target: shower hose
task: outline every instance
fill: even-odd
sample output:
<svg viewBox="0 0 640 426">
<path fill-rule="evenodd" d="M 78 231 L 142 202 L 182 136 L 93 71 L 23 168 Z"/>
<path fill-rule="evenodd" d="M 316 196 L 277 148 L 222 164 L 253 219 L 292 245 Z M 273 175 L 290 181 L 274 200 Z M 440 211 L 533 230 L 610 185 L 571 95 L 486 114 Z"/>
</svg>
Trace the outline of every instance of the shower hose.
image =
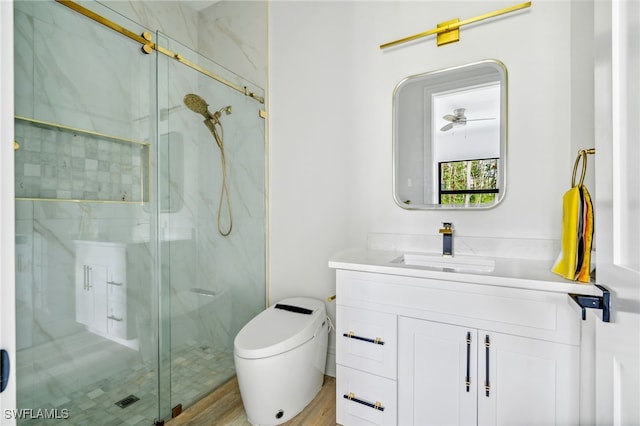
<svg viewBox="0 0 640 426">
<path fill-rule="evenodd" d="M 211 132 L 220 150 L 221 155 L 222 177 L 222 184 L 219 203 L 217 223 L 219 233 L 223 236 L 228 236 L 231 232 L 233 224 L 233 218 L 230 201 L 227 181 L 226 164 L 226 160 L 224 146 L 224 133 L 222 125 L 218 118 L 220 116 L 218 111 L 213 117 L 213 118 L 205 120 L 205 124 Z M 223 229 L 221 220 L 223 204 L 226 200 L 227 209 L 229 220 L 229 224 L 227 230 Z"/>
</svg>

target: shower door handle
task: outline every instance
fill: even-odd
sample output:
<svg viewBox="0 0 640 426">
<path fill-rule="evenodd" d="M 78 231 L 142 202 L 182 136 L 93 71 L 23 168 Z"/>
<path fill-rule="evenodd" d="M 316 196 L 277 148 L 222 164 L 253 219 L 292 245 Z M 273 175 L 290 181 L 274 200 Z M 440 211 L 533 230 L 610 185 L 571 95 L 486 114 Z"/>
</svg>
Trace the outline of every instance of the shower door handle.
<svg viewBox="0 0 640 426">
<path fill-rule="evenodd" d="M 10 373 L 10 360 L 9 353 L 5 350 L 3 348 L 0 352 L 0 393 L 4 391 L 8 385 Z"/>
</svg>

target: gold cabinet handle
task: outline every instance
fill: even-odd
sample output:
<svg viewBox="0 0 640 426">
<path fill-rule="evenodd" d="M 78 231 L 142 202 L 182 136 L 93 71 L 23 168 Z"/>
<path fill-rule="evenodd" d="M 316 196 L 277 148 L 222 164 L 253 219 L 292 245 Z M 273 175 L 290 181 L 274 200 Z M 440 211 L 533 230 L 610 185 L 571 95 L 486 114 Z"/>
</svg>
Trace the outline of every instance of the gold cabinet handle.
<svg viewBox="0 0 640 426">
<path fill-rule="evenodd" d="M 376 401 L 375 403 L 363 400 L 364 399 L 357 398 L 353 392 L 346 394 L 343 395 L 343 398 L 366 406 L 374 409 L 379 411 L 383 411 L 386 409 L 385 408 L 380 401 Z"/>
<path fill-rule="evenodd" d="M 362 337 L 357 335 L 352 331 L 347 332 L 349 333 L 343 333 L 343 337 L 346 337 L 351 339 L 355 339 L 361 341 L 378 345 L 383 345 L 386 343 L 379 337 L 372 338 Z"/>
</svg>

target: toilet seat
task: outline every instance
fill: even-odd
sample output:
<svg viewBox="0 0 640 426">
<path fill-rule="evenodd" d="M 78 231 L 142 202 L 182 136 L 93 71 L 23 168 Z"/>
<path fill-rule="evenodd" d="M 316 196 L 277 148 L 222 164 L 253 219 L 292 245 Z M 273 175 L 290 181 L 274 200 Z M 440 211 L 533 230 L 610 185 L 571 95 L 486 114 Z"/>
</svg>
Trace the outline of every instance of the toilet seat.
<svg viewBox="0 0 640 426">
<path fill-rule="evenodd" d="M 234 348 L 236 356 L 249 359 L 265 358 L 286 352 L 297 347 L 313 338 L 325 319 L 325 310 L 324 303 L 319 300 L 299 297 L 281 300 L 278 304 L 285 305 L 290 305 L 312 310 L 312 314 L 304 314 L 282 309 L 276 309 L 275 304 L 259 314 L 243 327 L 236 337 L 234 343 Z"/>
</svg>

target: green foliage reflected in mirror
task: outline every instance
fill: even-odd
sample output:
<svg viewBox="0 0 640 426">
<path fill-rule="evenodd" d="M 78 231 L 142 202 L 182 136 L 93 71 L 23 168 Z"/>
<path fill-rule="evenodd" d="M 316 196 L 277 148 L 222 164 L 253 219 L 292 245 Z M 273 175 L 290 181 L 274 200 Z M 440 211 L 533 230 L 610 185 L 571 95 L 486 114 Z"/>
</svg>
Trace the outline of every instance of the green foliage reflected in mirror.
<svg viewBox="0 0 640 426">
<path fill-rule="evenodd" d="M 441 205 L 463 206 L 467 207 L 488 205 L 495 203 L 499 190 L 497 185 L 498 167 L 498 158 L 457 161 L 439 163 L 440 189 L 439 201 Z"/>
</svg>

